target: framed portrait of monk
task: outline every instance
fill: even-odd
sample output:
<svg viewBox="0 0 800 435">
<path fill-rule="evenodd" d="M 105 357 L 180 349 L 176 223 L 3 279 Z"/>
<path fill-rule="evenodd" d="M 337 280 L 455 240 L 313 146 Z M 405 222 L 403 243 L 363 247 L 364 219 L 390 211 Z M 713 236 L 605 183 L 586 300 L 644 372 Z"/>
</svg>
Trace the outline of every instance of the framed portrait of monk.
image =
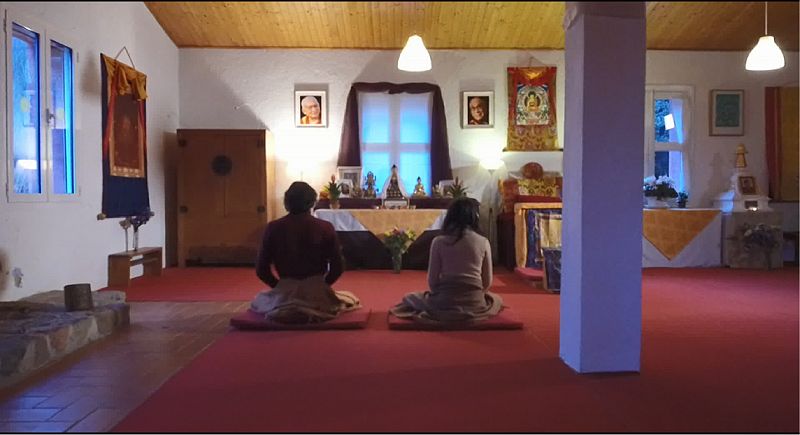
<svg viewBox="0 0 800 435">
<path fill-rule="evenodd" d="M 469 92 L 462 92 L 462 128 L 492 128 L 494 124 L 493 108 L 494 98 L 494 93 L 490 91 L 486 92 Z"/>
<path fill-rule="evenodd" d="M 295 127 L 327 127 L 327 116 L 326 91 L 295 91 Z"/>
</svg>

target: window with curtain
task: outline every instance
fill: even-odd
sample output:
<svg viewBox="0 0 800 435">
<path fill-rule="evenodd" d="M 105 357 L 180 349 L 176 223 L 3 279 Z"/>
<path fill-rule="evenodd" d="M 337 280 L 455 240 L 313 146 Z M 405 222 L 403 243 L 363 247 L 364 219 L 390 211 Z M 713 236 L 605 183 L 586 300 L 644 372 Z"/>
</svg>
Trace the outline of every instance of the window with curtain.
<svg viewBox="0 0 800 435">
<path fill-rule="evenodd" d="M 431 117 L 432 93 L 413 94 L 405 93 L 392 94 L 384 93 L 359 92 L 358 96 L 362 170 L 364 175 L 370 170 L 375 176 L 377 189 L 381 189 L 385 180 L 389 177 L 392 165 L 398 165 L 399 175 L 408 195 L 413 191 L 419 176 L 428 193 L 431 189 Z"/>
<path fill-rule="evenodd" d="M 32 26 L 11 16 L 6 32 L 6 48 L 11 51 L 7 66 L 7 87 L 10 97 L 8 101 L 9 109 L 6 113 L 9 130 L 10 188 L 8 194 L 10 200 L 33 201 L 56 200 L 76 196 L 74 125 L 74 77 L 73 72 L 76 55 L 73 49 L 53 37 L 51 33 L 40 27 Z"/>
<path fill-rule="evenodd" d="M 688 192 L 689 183 L 690 129 L 691 125 L 690 120 L 691 88 L 679 86 L 652 87 L 648 86 L 646 92 L 644 177 L 651 176 L 668 176 L 675 181 L 677 191 L 683 191 Z"/>
</svg>

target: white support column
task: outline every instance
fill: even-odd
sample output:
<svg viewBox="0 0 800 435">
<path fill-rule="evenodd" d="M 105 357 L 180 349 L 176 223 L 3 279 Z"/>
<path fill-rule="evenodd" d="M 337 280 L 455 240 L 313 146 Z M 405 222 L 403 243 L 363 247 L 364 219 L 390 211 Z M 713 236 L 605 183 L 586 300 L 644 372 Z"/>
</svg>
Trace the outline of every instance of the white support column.
<svg viewBox="0 0 800 435">
<path fill-rule="evenodd" d="M 566 70 L 562 269 L 560 341 L 560 358 L 579 373 L 639 371 L 641 345 L 642 179 L 643 156 L 646 42 L 645 2 L 567 2 L 565 14 L 565 66 Z"/>
</svg>

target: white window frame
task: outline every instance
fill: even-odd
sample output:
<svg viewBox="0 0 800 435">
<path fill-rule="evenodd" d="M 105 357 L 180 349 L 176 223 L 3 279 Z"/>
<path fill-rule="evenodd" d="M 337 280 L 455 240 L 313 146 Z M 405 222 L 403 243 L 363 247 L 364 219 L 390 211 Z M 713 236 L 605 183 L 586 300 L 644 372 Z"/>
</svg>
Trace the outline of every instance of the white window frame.
<svg viewBox="0 0 800 435">
<path fill-rule="evenodd" d="M 5 100 L 5 118 L 2 123 L 6 140 L 6 194 L 8 202 L 69 202 L 78 201 L 80 197 L 78 162 L 77 129 L 77 83 L 79 55 L 74 42 L 56 30 L 31 17 L 5 10 L 3 25 L 4 29 L 5 69 L 3 67 Z M 39 34 L 40 39 L 39 44 L 39 118 L 40 122 L 39 143 L 39 150 L 41 170 L 41 194 L 22 194 L 14 192 L 13 167 L 14 144 L 13 125 L 13 82 L 13 52 L 12 48 L 13 22 Z M 51 84 L 51 41 L 57 42 L 71 49 L 73 70 L 72 81 L 72 110 L 73 172 L 74 194 L 61 194 L 53 192 L 53 140 L 49 121 L 47 114 L 52 112 L 53 103 Z"/>
<path fill-rule="evenodd" d="M 655 152 L 662 151 L 680 151 L 682 156 L 683 178 L 684 189 L 688 192 L 691 185 L 691 166 L 693 150 L 693 141 L 692 118 L 694 99 L 694 90 L 693 86 L 677 85 L 645 85 L 645 105 L 644 176 L 655 175 Z M 684 101 L 682 117 L 684 143 L 668 142 L 657 142 L 655 138 L 654 111 L 654 102 L 658 99 L 680 99 Z"/>
</svg>

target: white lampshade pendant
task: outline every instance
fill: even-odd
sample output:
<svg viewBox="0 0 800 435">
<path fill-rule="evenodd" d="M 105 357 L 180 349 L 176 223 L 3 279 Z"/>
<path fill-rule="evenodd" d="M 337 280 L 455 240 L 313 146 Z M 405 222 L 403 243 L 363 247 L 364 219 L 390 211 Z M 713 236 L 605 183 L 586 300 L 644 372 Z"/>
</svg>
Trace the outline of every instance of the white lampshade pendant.
<svg viewBox="0 0 800 435">
<path fill-rule="evenodd" d="M 785 66 L 785 62 L 784 55 L 775 42 L 773 36 L 762 36 L 755 47 L 751 51 L 748 56 L 746 62 L 746 69 L 753 71 L 762 71 L 779 69 Z"/>
<path fill-rule="evenodd" d="M 430 56 L 421 38 L 417 35 L 412 35 L 408 40 L 399 57 L 397 65 L 399 70 L 411 72 L 419 72 L 431 70 L 432 66 Z"/>
<path fill-rule="evenodd" d="M 765 36 L 760 37 L 758 43 L 750 52 L 746 60 L 746 70 L 757 71 L 763 71 L 779 69 L 784 67 L 785 61 L 782 51 L 775 42 L 773 37 L 768 35 L 768 17 L 767 2 L 765 2 Z"/>
</svg>

